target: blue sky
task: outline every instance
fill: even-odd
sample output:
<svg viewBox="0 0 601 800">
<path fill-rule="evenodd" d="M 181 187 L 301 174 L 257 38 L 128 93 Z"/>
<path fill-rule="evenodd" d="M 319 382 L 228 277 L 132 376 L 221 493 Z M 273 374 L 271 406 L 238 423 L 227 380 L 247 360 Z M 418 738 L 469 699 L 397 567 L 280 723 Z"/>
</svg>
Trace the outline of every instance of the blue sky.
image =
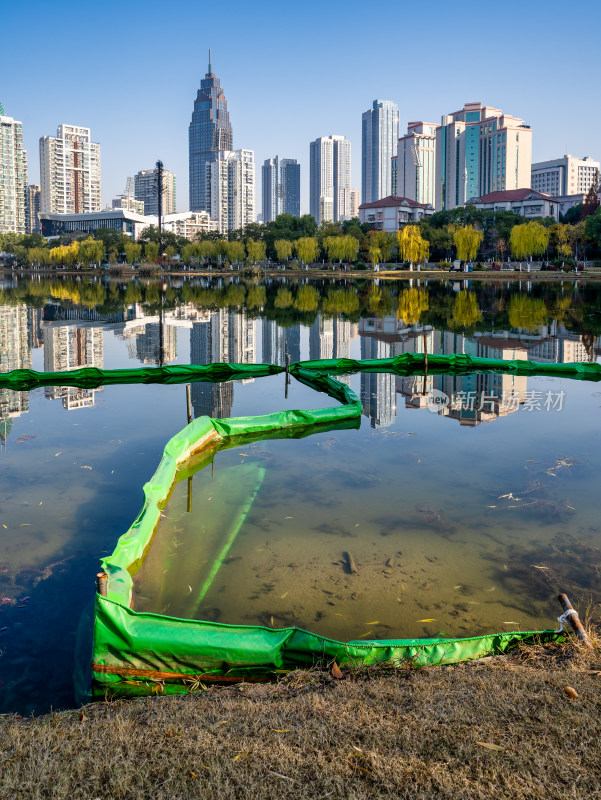
<svg viewBox="0 0 601 800">
<path fill-rule="evenodd" d="M 402 133 L 410 120 L 440 121 L 440 116 L 460 108 L 467 101 L 480 101 L 521 117 L 533 127 L 533 161 L 571 154 L 601 159 L 601 117 L 598 42 L 601 3 L 586 0 L 568 7 L 562 2 L 443 0 L 317 2 L 313 0 L 292 4 L 269 2 L 169 2 L 131 0 L 97 3 L 7 0 L 2 12 L 3 68 L 0 95 L 6 113 L 23 122 L 25 145 L 29 153 L 29 182 L 39 182 L 39 136 L 54 135 L 60 122 L 89 126 L 102 148 L 103 203 L 122 191 L 127 176 L 151 167 L 159 157 L 177 176 L 178 211 L 188 209 L 188 126 L 197 89 L 207 67 L 208 47 L 213 49 L 213 68 L 224 88 L 234 132 L 234 147 L 254 149 L 257 166 L 257 208 L 260 212 L 260 164 L 274 154 L 301 161 L 302 212 L 308 211 L 309 142 L 320 135 L 343 134 L 352 141 L 353 187 L 360 191 L 361 115 L 376 98 L 393 100 L 399 104 Z"/>
</svg>

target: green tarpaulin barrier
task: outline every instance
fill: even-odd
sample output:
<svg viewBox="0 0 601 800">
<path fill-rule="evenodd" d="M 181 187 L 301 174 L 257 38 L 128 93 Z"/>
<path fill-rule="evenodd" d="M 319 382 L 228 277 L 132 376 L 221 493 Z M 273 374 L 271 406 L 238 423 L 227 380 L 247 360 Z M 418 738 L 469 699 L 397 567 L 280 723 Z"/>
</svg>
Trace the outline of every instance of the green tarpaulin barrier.
<svg viewBox="0 0 601 800">
<path fill-rule="evenodd" d="M 158 527 L 160 517 L 176 482 L 206 465 L 218 449 L 267 438 L 308 436 L 315 432 L 345 427 L 359 427 L 362 406 L 354 391 L 331 376 L 363 371 L 408 375 L 429 372 L 460 374 L 477 371 L 511 372 L 524 375 L 550 375 L 589 380 L 601 380 L 600 364 L 539 364 L 528 361 L 507 361 L 459 356 L 405 354 L 396 358 L 365 361 L 345 359 L 292 363 L 290 373 L 305 384 L 340 401 L 340 407 L 286 411 L 260 416 L 220 419 L 204 417 L 195 420 L 167 443 L 159 467 L 144 488 L 144 506 L 128 531 L 119 539 L 114 553 L 100 563 L 107 576 L 106 593 L 96 594 L 92 664 L 92 694 L 98 698 L 107 694 L 126 696 L 155 692 L 176 693 L 193 690 L 206 681 L 267 680 L 282 672 L 335 660 L 342 665 L 368 665 L 380 663 L 418 666 L 455 663 L 501 653 L 524 641 L 547 642 L 563 636 L 555 631 L 504 632 L 465 638 L 367 640 L 340 642 L 294 627 L 276 629 L 253 625 L 234 625 L 180 618 L 132 610 L 133 577 L 142 565 Z M 159 370 L 79 371 L 78 379 L 100 380 L 100 372 L 108 383 L 223 380 L 280 373 L 284 369 L 273 365 L 216 364 L 205 367 L 166 367 Z M 59 382 L 66 374 L 38 373 L 46 383 Z M 227 548 L 227 536 L 210 574 L 213 578 Z M 34 381 L 35 372 L 18 371 L 24 380 Z M 242 508 L 240 525 L 245 520 Z"/>
</svg>

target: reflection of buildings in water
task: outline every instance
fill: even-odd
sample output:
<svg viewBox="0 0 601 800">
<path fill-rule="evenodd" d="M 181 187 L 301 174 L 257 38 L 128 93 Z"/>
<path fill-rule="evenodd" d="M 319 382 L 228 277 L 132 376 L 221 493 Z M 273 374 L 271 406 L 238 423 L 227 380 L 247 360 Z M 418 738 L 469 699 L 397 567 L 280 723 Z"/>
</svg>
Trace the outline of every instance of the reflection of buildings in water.
<svg viewBox="0 0 601 800">
<path fill-rule="evenodd" d="M 46 324 L 43 328 L 44 366 L 45 371 L 65 372 L 84 367 L 103 368 L 103 329 L 96 326 L 86 326 Z M 45 396 L 49 399 L 62 399 L 64 408 L 70 410 L 94 406 L 96 392 L 103 391 L 103 386 L 96 389 L 83 389 L 75 387 L 57 386 L 45 387 Z"/>
<path fill-rule="evenodd" d="M 28 340 L 28 313 L 26 304 L 21 304 L 14 306 L 0 306 L 0 372 L 7 372 L 17 369 L 30 369 L 32 365 L 31 356 L 31 351 Z M 12 426 L 11 418 L 16 417 L 29 410 L 29 392 L 19 392 L 6 388 L 0 388 L 0 437 L 4 442 Z"/>
<path fill-rule="evenodd" d="M 43 336 L 41 323 L 43 319 L 43 309 L 28 307 L 27 312 L 28 345 L 29 349 L 39 348 L 43 347 Z"/>
<path fill-rule="evenodd" d="M 161 326 L 159 321 L 135 326 L 128 331 L 128 337 L 132 337 L 128 343 L 128 350 L 130 357 L 134 357 L 144 364 L 165 365 L 175 360 L 177 356 L 177 339 L 176 328 L 165 323 Z M 135 348 L 135 356 L 131 356 Z M 161 350 L 161 335 L 162 337 L 162 353 Z"/>
<path fill-rule="evenodd" d="M 288 327 L 281 327 L 277 322 L 263 318 L 262 323 L 262 362 L 286 366 L 286 351 L 289 355 L 291 363 L 301 361 L 300 350 L 300 325 L 295 325 Z"/>
<path fill-rule="evenodd" d="M 370 419 L 372 428 L 391 425 L 396 417 L 396 406 L 395 375 L 386 373 L 361 373 L 361 399 L 364 415 Z M 380 341 L 374 338 L 362 337 L 361 342 L 361 360 L 391 357 L 392 346 L 390 343 Z"/>
<path fill-rule="evenodd" d="M 199 321 L 193 323 L 190 335 L 190 364 L 208 364 L 221 362 L 240 363 L 254 363 L 256 348 L 255 321 L 248 318 L 245 312 L 234 313 L 221 309 L 217 311 L 204 311 Z M 195 417 L 206 415 L 217 418 L 231 417 L 234 395 L 234 385 L 232 381 L 220 383 L 209 383 L 193 382 L 191 393 Z"/>
<path fill-rule="evenodd" d="M 358 335 L 358 325 L 338 318 L 326 318 L 320 315 L 310 327 L 309 340 L 309 359 L 350 358 L 350 344 Z M 338 380 L 350 385 L 350 378 L 338 376 Z"/>
</svg>

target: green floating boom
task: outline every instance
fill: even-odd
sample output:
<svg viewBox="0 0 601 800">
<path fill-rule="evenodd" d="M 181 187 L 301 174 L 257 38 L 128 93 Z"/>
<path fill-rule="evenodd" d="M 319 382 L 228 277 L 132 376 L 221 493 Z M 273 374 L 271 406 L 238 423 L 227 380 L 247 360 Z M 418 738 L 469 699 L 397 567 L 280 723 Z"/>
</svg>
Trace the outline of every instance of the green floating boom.
<svg viewBox="0 0 601 800">
<path fill-rule="evenodd" d="M 342 665 L 368 665 L 382 662 L 397 667 L 456 663 L 506 651 L 524 641 L 551 641 L 563 636 L 553 630 L 497 633 L 467 638 L 405 639 L 339 642 L 295 627 L 276 629 L 253 625 L 232 625 L 136 611 L 132 609 L 133 576 L 141 566 L 159 524 L 161 509 L 165 507 L 176 482 L 191 472 L 186 463 L 202 454 L 260 439 L 307 436 L 320 431 L 360 426 L 362 406 L 354 391 L 331 376 L 359 372 L 391 372 L 401 375 L 430 373 L 507 372 L 523 375 L 549 375 L 588 380 L 601 380 L 601 364 L 539 364 L 528 361 L 507 361 L 459 356 L 405 354 L 395 358 L 364 361 L 345 359 L 299 362 L 290 366 L 290 373 L 301 382 L 340 401 L 340 407 L 286 411 L 260 416 L 225 419 L 197 418 L 168 442 L 155 474 L 144 487 L 144 506 L 128 531 L 118 541 L 114 553 L 100 563 L 108 578 L 106 594 L 96 594 L 92 664 L 92 692 L 95 697 L 140 695 L 158 691 L 169 694 L 185 692 L 198 687 L 201 681 L 268 680 L 279 672 L 335 660 Z M 281 373 L 284 368 L 273 365 L 212 364 L 205 367 L 166 367 L 158 369 L 101 371 L 84 369 L 67 374 L 71 385 L 97 385 L 103 375 L 106 383 L 169 383 L 198 380 L 216 381 Z M 10 373 L 2 380 L 12 380 L 11 388 L 26 388 L 63 382 L 66 373 L 35 373 L 21 370 Z M 226 540 L 219 556 L 225 558 L 229 544 Z M 214 574 L 220 569 L 217 557 Z M 209 458 L 199 459 L 203 467 Z M 95 384 L 75 381 L 94 380 Z"/>
</svg>

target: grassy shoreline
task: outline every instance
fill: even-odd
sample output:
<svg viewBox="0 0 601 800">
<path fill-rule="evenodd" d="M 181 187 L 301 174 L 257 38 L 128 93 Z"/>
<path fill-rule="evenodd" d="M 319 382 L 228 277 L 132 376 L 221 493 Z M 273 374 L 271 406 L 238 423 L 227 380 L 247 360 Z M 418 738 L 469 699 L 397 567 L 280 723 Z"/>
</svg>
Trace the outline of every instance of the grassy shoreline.
<svg viewBox="0 0 601 800">
<path fill-rule="evenodd" d="M 388 672 L 376 668 L 344 673 L 343 679 L 335 679 L 330 672 L 295 672 L 275 684 L 216 687 L 184 696 L 98 703 L 76 710 L 27 719 L 0 717 L 0 798 L 53 798 L 119 800 L 198 798 L 354 798 L 555 798 L 599 797 L 601 784 L 601 692 L 601 648 L 585 651 L 571 639 L 569 643 L 519 648 L 512 654 L 460 665 Z M 566 684 L 575 687 L 579 698 L 570 700 L 564 692 Z"/>
</svg>

